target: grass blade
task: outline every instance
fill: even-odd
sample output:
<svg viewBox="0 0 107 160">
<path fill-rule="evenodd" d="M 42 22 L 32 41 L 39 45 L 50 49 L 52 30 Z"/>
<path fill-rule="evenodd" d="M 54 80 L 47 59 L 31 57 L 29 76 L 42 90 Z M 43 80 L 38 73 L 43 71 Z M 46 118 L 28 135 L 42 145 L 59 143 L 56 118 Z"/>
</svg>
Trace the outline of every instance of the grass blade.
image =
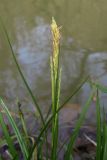
<svg viewBox="0 0 107 160">
<path fill-rule="evenodd" d="M 26 125 L 25 122 L 24 115 L 21 108 L 21 104 L 17 99 L 17 104 L 18 108 L 19 116 L 21 123 L 24 135 L 25 135 L 26 141 L 26 145 L 30 146 L 29 145 L 29 141 L 30 142 L 28 138 L 29 138 L 27 131 Z"/>
<path fill-rule="evenodd" d="M 97 160 L 101 160 L 101 152 L 102 148 L 101 143 L 101 137 L 102 133 L 100 132 L 102 132 L 101 125 L 101 113 L 100 115 L 101 111 L 100 108 L 100 104 L 98 91 L 97 89 L 96 103 L 96 110 L 97 114 L 96 112 L 97 116 L 97 143 L 96 154 L 96 158 Z"/>
<path fill-rule="evenodd" d="M 11 125 L 16 136 L 18 141 L 23 154 L 25 160 L 27 160 L 28 156 L 28 154 L 27 147 L 26 147 L 23 139 L 17 127 L 15 122 L 10 113 L 7 106 L 5 104 L 1 98 L 0 99 L 0 103 L 2 108 L 5 112 L 8 118 L 9 122 Z"/>
<path fill-rule="evenodd" d="M 71 137 L 70 141 L 68 145 L 67 150 L 65 154 L 65 160 L 71 160 L 71 154 L 73 150 L 73 146 L 75 141 L 77 137 L 81 126 L 84 121 L 86 114 L 92 100 L 94 93 L 95 92 L 92 92 L 84 107 L 83 108 L 83 109 L 80 116 L 79 120 L 78 120 L 73 133 Z"/>
<path fill-rule="evenodd" d="M 105 123 L 105 144 L 104 153 L 103 160 L 107 160 L 107 125 Z"/>
<path fill-rule="evenodd" d="M 3 23 L 2 19 L 0 19 L 1 23 L 3 29 L 7 40 L 12 54 L 13 58 L 17 68 L 22 79 L 27 89 L 27 90 L 29 93 L 35 106 L 36 107 L 41 119 L 42 123 L 45 124 L 45 122 L 41 111 L 40 106 L 39 106 L 35 97 L 33 94 L 33 93 L 26 80 L 22 72 L 18 62 L 15 55 L 11 42 L 9 36 L 5 27 Z"/>
<path fill-rule="evenodd" d="M 104 107 L 103 108 L 103 115 L 102 128 L 102 132 L 101 145 L 102 146 L 101 157 L 104 157 L 104 153 L 106 140 L 106 134 L 107 136 L 106 131 L 106 116 L 105 112 L 106 114 Z"/>
<path fill-rule="evenodd" d="M 9 132 L 6 125 L 4 121 L 4 119 L 1 112 L 0 113 L 0 121 L 2 129 L 3 130 L 6 141 L 9 147 L 9 150 L 13 158 L 16 157 L 17 153 L 14 147 L 14 145 L 12 141 L 11 136 L 10 137 Z"/>
</svg>

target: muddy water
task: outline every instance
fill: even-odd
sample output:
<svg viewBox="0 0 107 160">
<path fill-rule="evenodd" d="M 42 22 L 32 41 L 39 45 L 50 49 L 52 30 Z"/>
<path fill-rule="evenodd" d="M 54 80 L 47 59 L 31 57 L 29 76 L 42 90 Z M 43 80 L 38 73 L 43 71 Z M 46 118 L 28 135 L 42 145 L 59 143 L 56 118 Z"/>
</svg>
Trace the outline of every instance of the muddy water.
<svg viewBox="0 0 107 160">
<path fill-rule="evenodd" d="M 51 102 L 51 91 L 49 62 L 49 58 L 52 52 L 52 48 L 50 28 L 51 18 L 53 15 L 58 23 L 58 24 L 62 26 L 61 51 L 62 77 L 61 102 L 62 100 L 63 102 L 65 98 L 70 95 L 75 87 L 80 82 L 82 78 L 88 75 L 94 79 L 100 82 L 105 85 L 107 85 L 107 21 L 106 17 L 107 13 L 107 0 L 51 0 L 53 1 L 47 0 L 14 0 L 8 1 L 4 0 L 0 0 L 0 14 L 3 20 L 8 32 L 16 55 L 24 74 L 38 101 L 43 111 L 47 112 L 47 109 Z M 33 105 L 20 77 L 11 55 L 11 52 L 2 29 L 0 29 L 0 94 L 7 102 L 13 111 L 17 110 L 16 103 L 17 98 L 21 101 L 24 111 L 32 113 Z M 73 104 L 77 104 L 77 106 L 82 106 L 86 100 L 90 92 L 90 88 L 87 83 L 80 91 L 78 95 L 69 103 Z M 106 104 L 107 95 L 102 95 L 102 99 L 104 104 Z M 94 101 L 88 118 L 93 115 Z"/>
</svg>

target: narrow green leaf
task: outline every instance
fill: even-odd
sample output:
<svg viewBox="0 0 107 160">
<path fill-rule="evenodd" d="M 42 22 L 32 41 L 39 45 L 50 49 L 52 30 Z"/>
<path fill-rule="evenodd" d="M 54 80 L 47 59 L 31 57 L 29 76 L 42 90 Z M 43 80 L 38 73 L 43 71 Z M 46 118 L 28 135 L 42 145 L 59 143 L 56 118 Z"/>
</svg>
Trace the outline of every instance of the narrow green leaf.
<svg viewBox="0 0 107 160">
<path fill-rule="evenodd" d="M 73 150 L 73 146 L 76 139 L 78 135 L 80 128 L 81 127 L 83 123 L 87 112 L 93 97 L 94 93 L 93 91 L 92 93 L 89 97 L 84 107 L 83 108 L 83 109 L 80 116 L 79 120 L 78 120 L 73 133 L 72 133 L 70 141 L 68 145 L 67 150 L 65 154 L 65 160 L 71 160 L 71 155 Z"/>
<path fill-rule="evenodd" d="M 0 113 L 0 121 L 2 129 L 4 133 L 5 138 L 9 147 L 9 150 L 13 158 L 16 157 L 17 153 L 15 149 L 14 144 L 12 141 L 11 136 L 10 137 L 9 132 L 5 123 L 1 112 Z"/>
<path fill-rule="evenodd" d="M 23 130 L 26 140 L 25 144 L 26 142 L 26 146 L 29 146 L 29 141 L 28 136 L 29 138 L 27 131 L 27 130 L 25 122 L 24 115 L 21 108 L 21 104 L 18 100 L 17 103 L 18 108 L 19 116 L 22 126 Z"/>
<path fill-rule="evenodd" d="M 96 154 L 96 158 L 97 160 L 101 160 L 101 148 L 102 150 L 101 145 L 101 131 L 102 133 L 101 128 L 101 116 L 100 112 L 101 114 L 100 107 L 100 103 L 99 99 L 98 90 L 97 91 L 96 102 L 96 106 L 97 114 L 96 112 L 97 116 L 97 143 Z"/>
<path fill-rule="evenodd" d="M 8 42 L 12 55 L 17 68 L 22 79 L 27 89 L 27 90 L 29 93 L 31 97 L 34 104 L 35 104 L 35 108 L 36 107 L 39 114 L 42 122 L 44 126 L 45 123 L 41 110 L 39 105 L 38 104 L 36 99 L 34 95 L 33 94 L 33 93 L 26 80 L 23 74 L 18 62 L 15 55 L 11 42 L 9 38 L 8 32 L 7 31 L 5 27 L 1 18 L 0 19 L 1 25 L 3 29 L 6 36 L 6 38 Z"/>
<path fill-rule="evenodd" d="M 106 135 L 105 139 L 106 137 L 105 142 L 105 147 L 103 160 L 107 160 L 107 124 L 105 127 L 105 137 Z"/>
<path fill-rule="evenodd" d="M 104 157 L 104 153 L 106 140 L 107 139 L 106 136 L 106 116 L 105 112 L 106 114 L 104 107 L 103 108 L 103 114 L 102 127 L 102 132 L 101 145 L 102 146 L 101 157 Z"/>
<path fill-rule="evenodd" d="M 0 103 L 2 108 L 5 112 L 8 118 L 9 122 L 11 125 L 16 136 L 18 141 L 23 154 L 25 160 L 27 160 L 28 156 L 28 152 L 23 139 L 20 133 L 20 131 L 19 131 L 15 122 L 8 109 L 8 108 L 3 101 L 1 97 L 0 99 Z"/>
</svg>

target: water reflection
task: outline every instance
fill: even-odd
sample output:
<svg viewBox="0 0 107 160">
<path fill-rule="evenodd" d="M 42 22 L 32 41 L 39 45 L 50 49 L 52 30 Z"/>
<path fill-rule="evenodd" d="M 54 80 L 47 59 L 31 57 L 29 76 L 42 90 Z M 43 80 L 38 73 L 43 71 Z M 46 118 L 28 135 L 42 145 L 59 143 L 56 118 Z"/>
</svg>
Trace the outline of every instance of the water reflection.
<svg viewBox="0 0 107 160">
<path fill-rule="evenodd" d="M 62 91 L 61 101 L 65 100 L 65 97 L 71 94 L 73 89 L 80 81 L 84 77 L 88 75 L 100 81 L 106 85 L 107 57 L 107 44 L 106 46 L 107 38 L 107 24 L 106 20 L 107 8 L 107 4 L 106 0 L 101 1 L 91 0 L 55 0 L 51 1 L 47 0 L 26 0 L 26 2 L 21 0 L 17 1 L 13 0 L 10 2 L 0 0 L 1 4 L 0 7 L 0 11 L 12 42 L 13 47 L 24 74 L 32 89 L 37 97 L 39 102 L 44 110 L 50 103 L 51 91 L 49 61 L 49 57 L 52 52 L 51 36 L 50 29 L 49 25 L 51 21 L 51 17 L 54 16 L 58 23 L 62 25 L 61 55 L 62 73 Z M 2 78 L 0 80 L 0 94 L 4 97 L 11 102 L 18 97 L 24 104 L 30 111 L 29 106 L 33 105 L 29 103 L 29 97 L 23 84 L 18 73 L 12 58 L 6 39 L 2 30 L 0 32 L 0 74 Z M 83 105 L 90 92 L 90 88 L 86 85 L 81 89 L 81 91 L 72 101 L 72 103 L 77 103 Z M 104 104 L 106 102 L 105 97 L 104 99 Z"/>
</svg>

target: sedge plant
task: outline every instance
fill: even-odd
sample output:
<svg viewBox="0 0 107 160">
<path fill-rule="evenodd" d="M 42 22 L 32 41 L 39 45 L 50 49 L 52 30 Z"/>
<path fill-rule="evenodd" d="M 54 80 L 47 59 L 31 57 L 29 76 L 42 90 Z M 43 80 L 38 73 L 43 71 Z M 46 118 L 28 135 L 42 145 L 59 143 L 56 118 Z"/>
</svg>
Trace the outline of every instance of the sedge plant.
<svg viewBox="0 0 107 160">
<path fill-rule="evenodd" d="M 37 108 L 40 115 L 41 120 L 43 124 L 40 130 L 40 134 L 39 134 L 37 139 L 35 143 L 34 141 L 33 148 L 32 146 L 31 150 L 28 150 L 28 146 L 26 146 L 27 142 L 24 141 L 28 138 L 27 130 L 25 127 L 24 119 L 21 115 L 21 120 L 26 138 L 23 138 L 23 136 L 17 126 L 7 106 L 1 98 L 0 101 L 2 108 L 7 116 L 9 120 L 9 122 L 13 129 L 14 133 L 17 138 L 19 144 L 25 160 L 30 160 L 34 157 L 35 153 L 34 155 L 35 151 L 37 156 L 36 148 L 42 144 L 43 144 L 44 140 L 44 134 L 47 130 L 50 123 L 52 122 L 52 146 L 51 159 L 55 160 L 57 158 L 58 134 L 58 115 L 61 108 L 78 92 L 87 79 L 86 79 L 79 85 L 77 87 L 72 94 L 68 97 L 67 98 L 63 104 L 59 107 L 60 90 L 61 74 L 61 70 L 59 67 L 59 61 L 60 43 L 60 32 L 59 28 L 56 23 L 54 19 L 52 19 L 51 29 L 52 33 L 53 49 L 53 53 L 50 59 L 51 73 L 52 91 L 52 114 L 50 118 L 45 123 L 43 117 L 40 107 L 37 102 L 37 101 L 32 92 L 22 72 L 18 62 L 16 58 L 15 54 L 6 29 L 2 22 L 2 26 L 12 53 L 13 58 L 16 64 L 16 66 L 28 91 L 29 92 L 34 103 Z M 9 146 L 10 142 L 13 143 L 7 139 L 6 141 Z M 2 129 L 3 128 L 3 121 L 1 121 L 2 125 Z M 38 153 L 42 154 L 42 150 Z M 11 148 L 10 147 L 11 150 L 10 151 L 13 149 Z M 40 147 L 41 149 L 43 148 L 41 147 Z"/>
<path fill-rule="evenodd" d="M 27 129 L 22 112 L 20 111 L 20 119 L 23 128 L 24 134 L 22 133 L 21 132 L 16 123 L 12 115 L 7 106 L 1 97 L 0 98 L 0 102 L 2 110 L 3 110 L 7 117 L 9 121 L 9 123 L 12 127 L 14 134 L 14 136 L 17 140 L 24 158 L 22 159 L 27 160 L 35 160 L 39 159 L 44 160 L 44 159 L 49 160 L 57 160 L 58 158 L 58 145 L 59 137 L 58 139 L 59 132 L 59 128 L 58 121 L 59 123 L 58 115 L 59 117 L 59 112 L 66 103 L 74 96 L 75 96 L 87 80 L 87 78 L 80 83 L 75 89 L 69 97 L 67 97 L 65 101 L 60 106 L 60 91 L 61 77 L 60 56 L 60 27 L 57 26 L 56 22 L 53 17 L 52 19 L 51 30 L 52 34 L 53 50 L 53 52 L 50 59 L 51 81 L 52 103 L 52 112 L 50 116 L 47 116 L 47 118 L 45 121 L 41 110 L 41 109 L 38 103 L 27 82 L 22 72 L 19 64 L 17 60 L 11 43 L 6 29 L 3 24 L 2 26 L 3 28 L 9 45 L 17 68 L 28 91 L 34 103 L 35 107 L 37 107 L 38 112 L 40 116 L 42 124 L 40 130 L 40 132 L 36 140 L 33 139 L 32 147 L 28 139 L 29 137 L 28 132 L 27 134 Z M 72 160 L 73 158 L 73 150 L 75 142 L 79 133 L 79 131 L 84 121 L 86 114 L 96 91 L 97 90 L 96 106 L 97 112 L 97 141 L 96 156 L 96 160 L 102 160 L 100 159 L 106 160 L 107 154 L 107 137 L 106 139 L 107 131 L 107 127 L 106 122 L 104 117 L 103 122 L 104 123 L 101 123 L 100 104 L 98 92 L 99 89 L 102 92 L 107 93 L 107 89 L 99 84 L 95 83 L 93 86 L 92 91 L 88 99 L 83 107 L 82 111 L 78 120 L 76 124 L 73 132 L 68 140 L 62 144 L 61 150 L 65 145 L 65 153 L 64 160 Z M 10 158 L 10 159 L 19 160 L 18 154 L 16 149 L 15 149 L 13 136 L 10 136 L 5 122 L 4 119 L 2 111 L 0 114 L 0 123 L 4 134 L 4 138 L 2 144 L 7 143 L 9 148 Z M 45 158 L 42 151 L 44 143 L 46 143 L 47 139 L 47 134 L 46 136 L 50 123 L 51 125 L 51 132 L 52 136 L 51 141 L 51 146 L 50 157 L 47 152 Z M 48 150 L 48 146 L 46 144 L 46 150 Z M 2 156 L 0 156 L 0 160 L 3 160 Z"/>
<path fill-rule="evenodd" d="M 51 75 L 52 91 L 52 112 L 53 114 L 56 113 L 56 112 L 59 107 L 60 90 L 61 74 L 61 69 L 59 67 L 59 49 L 60 33 L 59 28 L 56 23 L 54 19 L 55 18 L 52 18 L 51 31 L 52 31 L 53 43 L 53 53 L 51 58 L 50 59 L 51 71 Z M 56 160 L 57 154 L 56 156 L 57 151 L 58 139 L 58 114 L 56 114 L 53 119 L 52 122 L 52 151 L 51 158 L 52 160 Z"/>
</svg>

